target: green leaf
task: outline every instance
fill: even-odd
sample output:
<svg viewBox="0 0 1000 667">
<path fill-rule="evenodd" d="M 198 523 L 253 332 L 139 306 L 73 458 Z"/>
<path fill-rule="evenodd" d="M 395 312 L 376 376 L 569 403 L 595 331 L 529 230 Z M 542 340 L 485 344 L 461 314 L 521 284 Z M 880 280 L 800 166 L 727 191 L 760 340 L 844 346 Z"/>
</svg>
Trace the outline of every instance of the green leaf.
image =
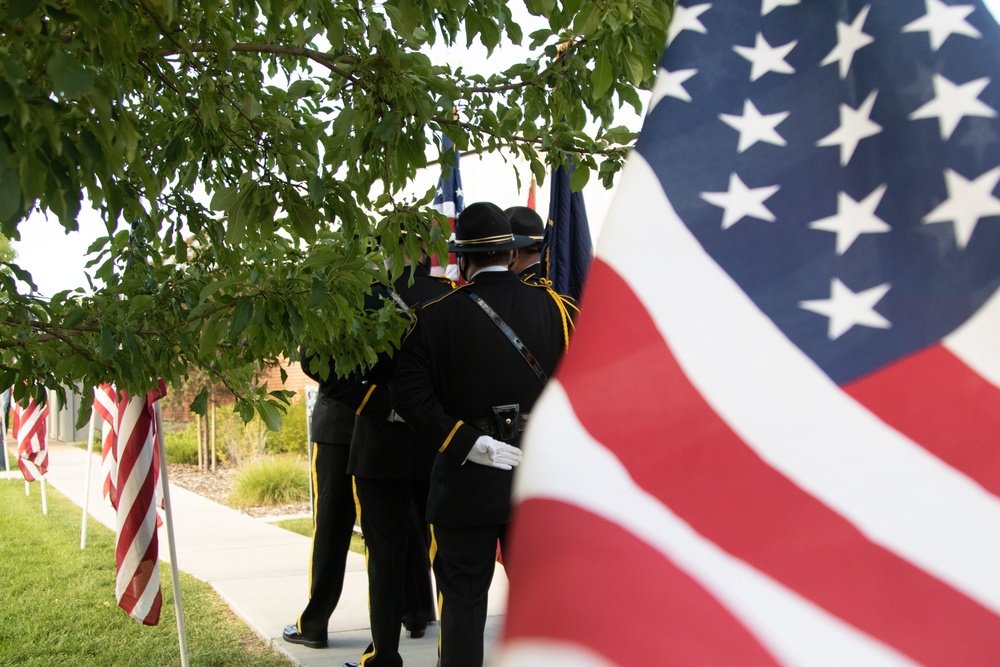
<svg viewBox="0 0 1000 667">
<path fill-rule="evenodd" d="M 218 343 L 223 333 L 223 323 L 220 317 L 216 315 L 202 325 L 199 341 L 199 348 L 205 358 L 212 359 L 216 359 Z"/>
<path fill-rule="evenodd" d="M 570 177 L 570 186 L 572 191 L 577 192 L 582 190 L 589 180 L 590 174 L 590 169 L 585 165 L 577 165 Z"/>
<path fill-rule="evenodd" d="M 303 268 L 319 267 L 326 266 L 339 258 L 339 254 L 327 248 L 318 248 L 312 251 L 302 264 Z"/>
<path fill-rule="evenodd" d="M 15 95 L 13 89 L 5 82 L 0 82 L 0 117 L 4 117 L 12 113 L 15 107 Z"/>
<path fill-rule="evenodd" d="M 280 410 L 269 400 L 257 404 L 257 411 L 261 417 L 268 429 L 274 432 L 280 432 L 282 422 Z"/>
<path fill-rule="evenodd" d="M 202 288 L 199 294 L 199 300 L 203 301 L 215 293 L 236 283 L 235 279 L 222 279 L 224 280 L 214 281 L 207 284 Z"/>
<path fill-rule="evenodd" d="M 312 283 L 309 301 L 307 305 L 308 308 L 318 308 L 324 301 L 328 293 L 326 286 L 323 280 L 319 279 L 315 279 Z"/>
<path fill-rule="evenodd" d="M 314 84 L 312 80 L 306 79 L 301 79 L 292 83 L 287 90 L 287 94 L 290 99 L 298 99 L 310 93 Z"/>
<path fill-rule="evenodd" d="M 242 296 L 237 298 L 235 307 L 230 325 L 230 337 L 235 339 L 240 333 L 242 333 L 249 323 L 253 314 L 254 308 L 253 299 L 246 296 Z"/>
<path fill-rule="evenodd" d="M 233 204 L 228 210 L 226 229 L 226 240 L 233 245 L 237 245 L 242 242 L 246 234 L 248 224 L 256 207 L 254 197 L 259 187 L 256 183 L 247 183 L 239 192 Z"/>
<path fill-rule="evenodd" d="M 3 171 L 0 175 L 0 221 L 7 221 L 16 217 L 21 209 L 22 205 L 21 200 L 21 192 L 16 173 L 12 171 Z"/>
<path fill-rule="evenodd" d="M 58 50 L 48 61 L 48 73 L 51 78 L 55 90 L 71 98 L 90 91 L 94 84 L 95 75 L 67 53 Z"/>
<path fill-rule="evenodd" d="M 190 409 L 197 414 L 203 416 L 207 414 L 208 400 L 209 394 L 208 387 L 203 386 L 198 394 L 190 405 Z"/>
<path fill-rule="evenodd" d="M 646 69 L 641 59 L 635 53 L 628 53 L 626 56 L 626 62 L 628 70 L 628 79 L 632 84 L 637 85 L 641 84 L 646 75 Z"/>
<path fill-rule="evenodd" d="M 105 358 L 109 358 L 115 354 L 117 346 L 116 345 L 111 331 L 108 327 L 102 326 L 100 333 L 100 341 L 99 348 L 101 356 Z"/>
<path fill-rule="evenodd" d="M 35 11 L 40 4 L 40 0 L 10 0 L 8 8 L 8 13 L 7 18 L 11 20 L 16 20 L 25 19 Z"/>
<path fill-rule="evenodd" d="M 590 77 L 592 89 L 590 98 L 596 100 L 603 97 L 612 84 L 612 69 L 610 59 L 603 51 L 599 51 L 595 57 L 595 65 Z"/>
<path fill-rule="evenodd" d="M 221 188 L 215 191 L 210 204 L 211 209 L 217 211 L 225 211 L 232 207 L 236 200 L 239 194 L 239 189 L 235 187 L 230 187 L 226 188 Z"/>
<path fill-rule="evenodd" d="M 81 323 L 86 317 L 87 311 L 82 308 L 71 308 L 64 319 L 61 326 L 65 329 L 72 329 Z"/>
<path fill-rule="evenodd" d="M 131 298 L 129 301 L 130 311 L 133 314 L 140 314 L 146 311 L 152 306 L 154 299 L 151 295 L 141 294 Z"/>
</svg>

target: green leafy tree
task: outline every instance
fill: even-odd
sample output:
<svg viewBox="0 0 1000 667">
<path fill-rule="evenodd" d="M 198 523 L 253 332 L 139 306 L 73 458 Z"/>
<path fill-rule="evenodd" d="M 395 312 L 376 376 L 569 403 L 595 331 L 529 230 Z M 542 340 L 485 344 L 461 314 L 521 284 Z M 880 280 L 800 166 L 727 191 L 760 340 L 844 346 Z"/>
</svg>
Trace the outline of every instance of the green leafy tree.
<svg viewBox="0 0 1000 667">
<path fill-rule="evenodd" d="M 627 104 L 641 111 L 637 89 L 651 86 L 673 4 L 671 0 L 525 0 L 526 12 L 545 19 L 545 26 L 525 36 L 505 0 L 255 0 L 7 0 L 0 4 L 0 232 L 14 239 L 33 210 L 55 215 L 67 230 L 74 230 L 84 196 L 101 213 L 108 233 L 91 247 L 93 286 L 40 299 L 27 272 L 10 262 L 11 275 L 0 274 L 0 289 L 9 296 L 0 319 L 0 386 L 14 384 L 18 396 L 74 382 L 89 386 L 110 380 L 133 392 L 145 391 L 158 377 L 177 384 L 195 367 L 233 392 L 244 420 L 258 413 L 271 429 L 278 426 L 285 393 L 258 386 L 259 371 L 305 344 L 337 362 L 335 368 L 317 367 L 324 374 L 372 363 L 379 352 L 397 345 L 405 324 L 391 306 L 376 314 L 362 312 L 362 299 L 373 280 L 388 281 L 379 247 L 397 256 L 400 229 L 407 229 L 405 252 L 414 257 L 421 238 L 438 254 L 446 247 L 429 204 L 432 194 L 403 197 L 418 171 L 450 156 L 438 156 L 435 136 L 443 132 L 464 152 L 504 151 L 525 159 L 540 182 L 549 165 L 575 161 L 574 187 L 581 188 L 594 173 L 609 185 L 635 135 L 612 122 L 616 109 Z M 431 45 L 483 44 L 490 52 L 503 42 L 528 43 L 533 57 L 487 77 L 433 62 L 426 53 Z M 192 404 L 204 413 L 207 389 Z"/>
<path fill-rule="evenodd" d="M 6 265 L 13 261 L 17 254 L 11 246 L 9 239 L 0 234 L 0 272 L 10 273 L 10 269 Z"/>
</svg>

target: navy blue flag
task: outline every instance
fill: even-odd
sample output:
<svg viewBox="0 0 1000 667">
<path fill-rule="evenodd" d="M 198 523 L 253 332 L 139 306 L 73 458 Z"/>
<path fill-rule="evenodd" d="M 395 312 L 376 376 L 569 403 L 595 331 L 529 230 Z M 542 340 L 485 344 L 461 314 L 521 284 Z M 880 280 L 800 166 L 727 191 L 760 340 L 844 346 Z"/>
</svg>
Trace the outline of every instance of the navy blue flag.
<svg viewBox="0 0 1000 667">
<path fill-rule="evenodd" d="M 541 253 L 546 276 L 552 283 L 554 291 L 579 299 L 593 258 L 593 246 L 582 192 L 572 192 L 570 185 L 571 170 L 561 167 L 552 171 L 551 178 L 549 218 Z"/>
<path fill-rule="evenodd" d="M 642 665 L 1000 665 L 1000 59 L 1000 28 L 980 0 L 680 0 L 672 20 L 651 107 L 600 237 L 572 344 L 533 410 L 515 485 L 516 520 L 508 553 L 510 592 L 502 667 Z"/>
</svg>

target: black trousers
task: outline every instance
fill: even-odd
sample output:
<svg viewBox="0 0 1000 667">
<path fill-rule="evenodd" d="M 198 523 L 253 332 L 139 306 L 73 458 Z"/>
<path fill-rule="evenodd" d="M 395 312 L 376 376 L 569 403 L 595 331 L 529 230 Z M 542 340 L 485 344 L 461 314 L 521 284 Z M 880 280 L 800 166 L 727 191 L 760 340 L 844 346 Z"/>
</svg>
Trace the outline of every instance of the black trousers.
<svg viewBox="0 0 1000 667">
<path fill-rule="evenodd" d="M 413 519 L 418 517 L 416 504 L 426 505 L 426 483 L 411 479 L 376 479 L 355 477 L 355 488 L 360 508 L 360 520 L 367 553 L 367 570 L 369 586 L 369 609 L 372 643 L 364 653 L 361 663 L 367 667 L 397 667 L 404 664 L 398 650 L 403 616 L 423 616 L 424 623 L 434 618 L 432 589 L 426 543 Z"/>
<path fill-rule="evenodd" d="M 350 446 L 321 443 L 314 443 L 311 465 L 312 470 L 314 527 L 310 565 L 310 596 L 306 607 L 299 617 L 297 624 L 300 633 L 308 639 L 323 640 L 327 638 L 329 620 L 342 594 L 347 557 L 356 517 L 351 475 L 346 472 Z"/>
<path fill-rule="evenodd" d="M 507 523 L 466 527 L 447 527 L 434 524 L 432 528 L 432 564 L 441 600 L 440 615 L 440 667 L 481 667 L 484 660 L 484 636 L 487 614 L 488 593 L 495 570 L 498 540 L 505 547 Z"/>
</svg>

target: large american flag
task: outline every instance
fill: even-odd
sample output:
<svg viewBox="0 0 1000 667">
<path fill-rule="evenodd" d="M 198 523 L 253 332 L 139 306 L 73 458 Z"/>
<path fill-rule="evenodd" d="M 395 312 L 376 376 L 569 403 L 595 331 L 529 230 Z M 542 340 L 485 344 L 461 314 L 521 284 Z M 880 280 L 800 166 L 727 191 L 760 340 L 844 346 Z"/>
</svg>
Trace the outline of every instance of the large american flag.
<svg viewBox="0 0 1000 667">
<path fill-rule="evenodd" d="M 693 0 L 677 5 L 651 108 L 602 233 L 570 350 L 534 410 L 515 490 L 519 503 L 509 560 L 511 585 L 502 665 L 1000 665 L 1000 120 L 1000 31 L 980 1 Z"/>
<path fill-rule="evenodd" d="M 464 196 L 460 171 L 460 155 L 458 150 L 447 136 L 441 135 L 441 152 L 442 174 L 437 183 L 436 195 L 432 202 L 432 208 L 449 218 L 450 229 L 442 230 L 445 237 L 450 237 L 453 232 L 455 219 L 464 209 Z M 441 267 L 436 255 L 431 258 L 431 274 L 437 276 L 445 276 L 456 283 L 460 278 L 457 257 L 454 253 L 449 253 L 447 266 Z"/>
<path fill-rule="evenodd" d="M 40 405 L 33 399 L 28 398 L 26 407 L 13 401 L 12 410 L 12 434 L 18 446 L 18 455 L 17 462 L 25 481 L 29 482 L 42 479 L 46 473 L 48 465 L 47 428 L 46 421 L 49 413 L 48 404 Z"/>
<path fill-rule="evenodd" d="M 158 625 L 162 601 L 159 575 L 156 497 L 156 490 L 159 480 L 159 463 L 155 427 L 154 403 L 167 393 L 162 381 L 158 390 L 150 390 L 146 396 L 130 396 L 123 390 L 118 407 L 118 420 L 117 489 L 118 493 L 116 541 L 116 596 L 119 606 L 131 616 L 147 625 Z"/>
</svg>

